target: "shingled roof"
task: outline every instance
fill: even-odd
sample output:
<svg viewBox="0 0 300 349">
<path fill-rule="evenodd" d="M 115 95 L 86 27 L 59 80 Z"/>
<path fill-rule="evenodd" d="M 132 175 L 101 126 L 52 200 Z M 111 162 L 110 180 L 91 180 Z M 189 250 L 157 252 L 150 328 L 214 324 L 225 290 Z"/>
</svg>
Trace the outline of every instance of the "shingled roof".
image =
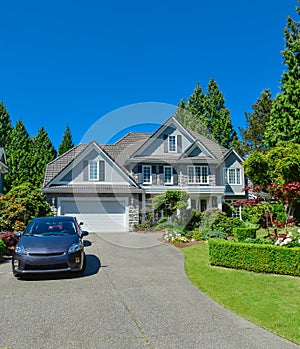
<svg viewBox="0 0 300 349">
<path fill-rule="evenodd" d="M 207 148 L 217 160 L 221 160 L 225 157 L 224 156 L 228 151 L 228 149 L 220 145 L 214 141 L 202 135 L 187 128 L 186 127 L 187 130 L 193 137 Z"/>
<path fill-rule="evenodd" d="M 149 133 L 131 132 L 112 145 L 100 145 L 119 165 L 124 166 L 125 163 L 136 150 L 153 134 Z"/>
<path fill-rule="evenodd" d="M 147 139 L 152 135 L 149 133 L 143 133 L 131 132 L 112 145 L 97 145 L 114 161 L 130 176 L 130 174 L 124 166 L 125 161 L 129 158 L 132 153 Z M 65 169 L 69 164 L 73 162 L 76 157 L 87 147 L 87 144 L 79 144 L 67 152 L 55 159 L 51 162 L 47 164 L 45 176 L 43 186 L 44 187 Z"/>
<path fill-rule="evenodd" d="M 79 144 L 73 148 L 62 155 L 58 157 L 51 162 L 47 164 L 45 174 L 43 187 L 44 187 L 62 171 L 86 148 L 87 144 Z"/>
<path fill-rule="evenodd" d="M 125 166 L 126 162 L 137 150 L 141 148 L 143 144 L 156 133 L 150 133 L 130 132 L 115 143 L 111 144 L 100 145 L 95 142 L 123 171 L 132 179 L 131 175 Z M 43 187 L 45 187 L 70 164 L 81 152 L 85 150 L 88 145 L 86 144 L 79 144 L 64 154 L 47 164 Z M 221 161 L 228 152 L 229 150 L 210 139 L 198 133 L 186 128 L 186 129 L 195 140 L 200 142 L 216 159 Z M 166 154 L 159 157 L 147 157 L 148 160 L 152 158 L 152 160 L 168 160 L 169 156 Z M 139 157 L 140 160 L 143 160 L 143 157 Z M 175 159 L 173 157 L 169 159 Z"/>
</svg>

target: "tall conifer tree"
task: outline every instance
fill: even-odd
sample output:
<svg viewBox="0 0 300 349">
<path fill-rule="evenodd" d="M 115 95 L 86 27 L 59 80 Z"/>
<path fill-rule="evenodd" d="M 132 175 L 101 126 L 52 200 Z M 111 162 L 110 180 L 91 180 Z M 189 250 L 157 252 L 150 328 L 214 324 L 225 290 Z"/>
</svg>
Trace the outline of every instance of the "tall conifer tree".
<svg viewBox="0 0 300 349">
<path fill-rule="evenodd" d="M 12 130 L 12 126 L 9 114 L 7 111 L 7 110 L 3 103 L 0 102 L 0 147 L 2 147 L 6 148 L 6 144 L 9 143 L 9 138 Z"/>
<path fill-rule="evenodd" d="M 32 149 L 32 154 L 31 156 L 32 164 L 30 168 L 30 182 L 37 188 L 41 188 L 43 182 L 46 164 L 52 161 L 56 156 L 56 151 L 44 127 L 41 127 L 38 132 L 37 137 L 33 138 Z"/>
<path fill-rule="evenodd" d="M 14 127 L 11 132 L 10 142 L 6 146 L 7 164 L 10 170 L 8 174 L 6 174 L 4 185 L 5 192 L 7 192 L 13 187 L 21 184 L 28 181 L 30 178 L 30 168 L 32 164 L 31 153 L 32 155 L 32 142 L 26 129 L 22 121 L 20 119 Z"/>
<path fill-rule="evenodd" d="M 68 125 L 67 125 L 64 133 L 63 136 L 61 144 L 59 145 L 58 152 L 58 156 L 62 155 L 63 154 L 74 147 L 74 145 L 72 139 L 71 131 Z"/>
<path fill-rule="evenodd" d="M 225 147 L 230 147 L 239 143 L 237 135 L 233 128 L 230 116 L 230 112 L 228 108 L 225 107 L 225 101 L 223 95 L 219 90 L 218 86 L 214 79 L 211 79 L 208 85 L 207 93 L 205 94 L 199 83 L 192 94 L 187 101 L 182 100 L 178 106 L 176 115 L 180 122 L 186 127 L 207 137 L 215 140 L 219 144 Z"/>
<path fill-rule="evenodd" d="M 268 147 L 272 147 L 279 143 L 286 144 L 289 142 L 300 143 L 300 21 L 296 22 L 292 18 L 288 17 L 286 27 L 284 31 L 285 37 L 285 48 L 282 53 L 287 70 L 283 72 L 281 80 L 281 90 L 283 91 L 276 96 L 273 102 L 270 116 L 270 120 L 267 126 L 265 134 L 265 143 Z M 297 7 L 298 14 L 300 14 L 300 7 Z"/>
<path fill-rule="evenodd" d="M 230 110 L 225 106 L 225 102 L 223 94 L 219 91 L 219 87 L 214 79 L 210 79 L 208 86 L 208 89 L 206 94 L 205 113 L 208 124 L 208 127 L 217 143 L 225 147 L 229 148 L 232 144 L 234 137 L 236 137 L 236 133 L 233 128 L 232 122 L 230 116 Z"/>
<path fill-rule="evenodd" d="M 271 91 L 267 89 L 262 91 L 260 96 L 257 100 L 255 104 L 252 105 L 253 113 L 245 112 L 246 120 L 246 128 L 238 127 L 241 133 L 242 139 L 241 144 L 242 154 L 247 155 L 252 152 L 258 151 L 266 148 L 264 141 L 264 136 L 266 125 L 270 119 L 270 113 L 272 104 Z"/>
</svg>

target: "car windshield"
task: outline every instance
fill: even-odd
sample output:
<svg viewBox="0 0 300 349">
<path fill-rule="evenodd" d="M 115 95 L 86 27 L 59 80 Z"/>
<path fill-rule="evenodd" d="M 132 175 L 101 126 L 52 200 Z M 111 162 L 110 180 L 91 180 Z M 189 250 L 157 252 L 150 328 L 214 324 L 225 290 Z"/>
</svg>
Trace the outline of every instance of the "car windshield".
<svg viewBox="0 0 300 349">
<path fill-rule="evenodd" d="M 74 222 L 70 220 L 65 220 L 50 219 L 46 220 L 33 220 L 28 226 L 24 232 L 24 235 L 39 235 L 48 236 L 59 235 L 63 236 L 68 235 L 73 235 L 77 233 L 76 227 Z"/>
</svg>

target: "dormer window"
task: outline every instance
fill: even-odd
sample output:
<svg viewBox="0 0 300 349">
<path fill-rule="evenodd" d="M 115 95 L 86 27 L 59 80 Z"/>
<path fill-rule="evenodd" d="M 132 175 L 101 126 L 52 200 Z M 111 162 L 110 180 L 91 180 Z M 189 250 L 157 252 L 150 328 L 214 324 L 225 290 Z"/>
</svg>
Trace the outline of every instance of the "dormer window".
<svg viewBox="0 0 300 349">
<path fill-rule="evenodd" d="M 176 136 L 170 135 L 169 134 L 168 141 L 168 148 L 169 152 L 175 152 L 177 151 Z"/>
</svg>

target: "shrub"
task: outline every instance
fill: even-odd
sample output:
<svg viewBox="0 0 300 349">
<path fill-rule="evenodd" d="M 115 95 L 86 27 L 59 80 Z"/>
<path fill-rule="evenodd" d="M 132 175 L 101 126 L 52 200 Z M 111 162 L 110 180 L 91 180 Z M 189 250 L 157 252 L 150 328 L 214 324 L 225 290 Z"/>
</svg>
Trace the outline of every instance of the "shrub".
<svg viewBox="0 0 300 349">
<path fill-rule="evenodd" d="M 202 233 L 198 230 L 199 231 L 195 231 L 192 236 L 192 239 L 196 241 L 200 241 L 204 239 L 204 237 Z"/>
<path fill-rule="evenodd" d="M 0 259 L 3 259 L 1 258 L 5 255 L 6 251 L 6 246 L 4 242 L 2 242 L 4 241 L 0 239 Z"/>
<path fill-rule="evenodd" d="M 249 243 L 228 241 L 219 239 L 210 239 L 208 243 L 209 245 L 209 258 L 211 264 L 220 266 L 257 272 L 272 273 L 287 275 L 300 276 L 300 248 L 298 247 L 290 248 L 277 246 L 269 244 L 253 244 Z"/>
<path fill-rule="evenodd" d="M 169 221 L 168 217 L 161 217 L 157 222 L 157 224 L 160 224 L 165 223 Z"/>
<path fill-rule="evenodd" d="M 273 246 L 274 242 L 275 241 L 269 240 L 271 239 L 259 238 L 254 238 L 256 239 L 251 238 L 247 238 L 242 242 L 246 243 L 261 244 L 272 244 Z"/>
<path fill-rule="evenodd" d="M 150 230 L 152 226 L 151 225 L 149 221 L 146 221 L 146 222 L 142 224 L 143 223 L 139 224 L 134 224 L 134 229 L 137 230 Z"/>
<path fill-rule="evenodd" d="M 156 231 L 162 231 L 173 228 L 174 224 L 172 222 L 166 221 L 166 222 L 159 224 L 156 225 L 153 229 Z"/>
<path fill-rule="evenodd" d="M 206 240 L 213 238 L 222 239 L 226 239 L 227 237 L 227 235 L 222 232 L 218 231 L 208 231 L 203 234 L 203 239 Z"/>
<path fill-rule="evenodd" d="M 233 229 L 233 234 L 236 239 L 240 240 L 244 240 L 248 238 L 255 239 L 256 237 L 256 235 L 257 227 L 249 226 L 251 227 L 238 227 Z"/>
<path fill-rule="evenodd" d="M 14 248 L 19 240 L 13 232 L 3 232 L 0 236 L 0 238 L 4 243 L 6 246 L 6 248 Z"/>
</svg>

